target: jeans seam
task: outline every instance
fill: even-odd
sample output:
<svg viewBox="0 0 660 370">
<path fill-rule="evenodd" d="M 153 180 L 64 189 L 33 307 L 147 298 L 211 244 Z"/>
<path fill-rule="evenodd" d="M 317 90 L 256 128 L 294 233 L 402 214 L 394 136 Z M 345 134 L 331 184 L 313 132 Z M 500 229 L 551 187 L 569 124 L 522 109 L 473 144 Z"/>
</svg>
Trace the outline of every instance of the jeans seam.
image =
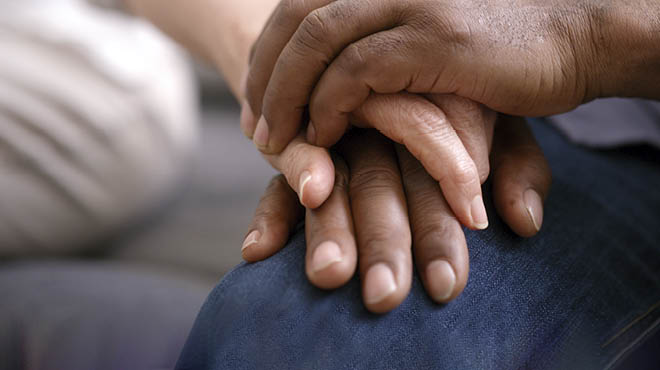
<svg viewBox="0 0 660 370">
<path fill-rule="evenodd" d="M 650 338 L 653 333 L 660 327 L 660 318 L 657 318 L 649 327 L 644 330 L 626 346 L 619 351 L 613 358 L 603 369 L 612 369 L 624 359 L 626 358 L 626 355 L 631 353 L 639 344 L 643 343 L 644 339 Z"/>
</svg>

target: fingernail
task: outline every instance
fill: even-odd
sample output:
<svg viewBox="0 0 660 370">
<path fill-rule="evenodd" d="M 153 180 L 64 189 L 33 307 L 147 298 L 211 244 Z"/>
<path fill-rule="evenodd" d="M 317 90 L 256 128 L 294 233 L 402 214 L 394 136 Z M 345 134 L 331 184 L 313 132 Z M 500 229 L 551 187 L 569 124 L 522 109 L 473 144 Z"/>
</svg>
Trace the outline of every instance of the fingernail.
<svg viewBox="0 0 660 370">
<path fill-rule="evenodd" d="M 456 275 L 450 264 L 444 260 L 437 260 L 432 262 L 427 266 L 426 273 L 431 295 L 434 300 L 442 302 L 447 300 L 453 293 L 456 282 Z"/>
<path fill-rule="evenodd" d="M 365 303 L 370 304 L 376 304 L 381 302 L 395 292 L 396 286 L 393 273 L 388 266 L 382 263 L 380 263 L 371 267 L 368 271 L 365 278 L 366 281 L 365 286 Z"/>
<path fill-rule="evenodd" d="M 267 123 L 263 115 L 259 120 L 256 127 L 253 138 L 254 143 L 260 148 L 266 148 L 268 144 L 269 136 L 269 128 Z"/>
<path fill-rule="evenodd" d="M 256 230 L 254 230 L 246 237 L 241 250 L 243 251 L 253 245 L 258 243 L 259 239 L 260 239 L 261 235 L 260 231 Z"/>
<path fill-rule="evenodd" d="M 342 254 L 340 248 L 337 243 L 330 241 L 326 241 L 317 247 L 314 253 L 312 260 L 312 271 L 316 273 L 325 269 L 334 264 L 342 261 Z"/>
<path fill-rule="evenodd" d="M 312 181 L 312 176 L 310 172 L 309 171 L 305 171 L 301 174 L 300 178 L 299 187 L 299 197 L 300 201 L 304 206 L 304 193 L 306 185 L 308 184 L 311 179 Z"/>
<path fill-rule="evenodd" d="M 478 194 L 473 200 L 471 204 L 471 214 L 474 227 L 480 230 L 484 230 L 484 229 L 488 228 L 489 224 L 487 215 L 482 196 Z"/>
<path fill-rule="evenodd" d="M 315 128 L 312 122 L 310 121 L 307 128 L 307 142 L 310 144 L 314 145 L 316 142 L 316 133 Z"/>
<path fill-rule="evenodd" d="M 524 192 L 523 196 L 523 200 L 528 214 L 530 218 L 532 223 L 537 231 L 540 231 L 543 220 L 543 207 L 542 200 L 540 196 L 534 189 L 529 189 Z"/>
<path fill-rule="evenodd" d="M 247 138 L 252 138 L 255 128 L 254 116 L 250 106 L 246 99 L 244 100 L 242 105 L 240 119 L 240 126 L 242 131 Z"/>
</svg>

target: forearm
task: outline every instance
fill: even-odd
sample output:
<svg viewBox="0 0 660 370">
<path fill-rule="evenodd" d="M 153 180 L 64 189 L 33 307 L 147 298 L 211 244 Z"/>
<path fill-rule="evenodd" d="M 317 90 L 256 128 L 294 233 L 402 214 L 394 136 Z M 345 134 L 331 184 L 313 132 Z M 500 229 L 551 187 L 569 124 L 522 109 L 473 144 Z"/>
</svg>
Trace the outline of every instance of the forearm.
<svg viewBox="0 0 660 370">
<path fill-rule="evenodd" d="M 194 54 L 199 56 L 216 66 L 224 76 L 235 96 L 241 95 L 241 77 L 246 73 L 250 48 L 279 0 L 176 0 L 165 2 L 158 0 L 124 0 L 128 8 L 133 12 L 148 19 Z"/>
</svg>

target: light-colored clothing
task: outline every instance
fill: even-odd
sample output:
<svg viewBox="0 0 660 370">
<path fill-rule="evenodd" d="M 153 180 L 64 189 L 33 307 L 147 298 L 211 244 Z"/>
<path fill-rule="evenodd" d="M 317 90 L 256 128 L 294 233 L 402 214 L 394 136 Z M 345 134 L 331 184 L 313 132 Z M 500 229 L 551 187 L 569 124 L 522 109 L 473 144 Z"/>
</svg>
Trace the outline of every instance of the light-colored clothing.
<svg viewBox="0 0 660 370">
<path fill-rule="evenodd" d="M 38 0 L 11 1 L 3 0 L 0 4 L 0 146 L 0 257 L 33 254 L 72 252 L 113 232 L 157 203 L 173 190 L 182 175 L 196 142 L 198 110 L 194 80 L 187 61 L 179 49 L 148 23 L 122 13 L 97 7 L 81 0 L 42 1 Z"/>
</svg>

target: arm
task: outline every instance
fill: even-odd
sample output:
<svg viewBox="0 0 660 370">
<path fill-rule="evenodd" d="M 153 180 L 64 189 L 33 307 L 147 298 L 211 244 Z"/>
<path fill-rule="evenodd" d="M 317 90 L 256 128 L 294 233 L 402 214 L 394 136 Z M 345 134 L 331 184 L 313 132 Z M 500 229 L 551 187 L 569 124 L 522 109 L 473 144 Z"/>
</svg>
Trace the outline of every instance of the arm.
<svg viewBox="0 0 660 370">
<path fill-rule="evenodd" d="M 306 2 L 290 2 L 274 0 L 249 0 L 238 2 L 202 0 L 192 2 L 176 0 L 165 6 L 159 0 L 125 0 L 130 10 L 149 19 L 194 53 L 198 54 L 215 64 L 224 74 L 235 95 L 242 100 L 241 127 L 257 144 L 264 135 L 255 119 L 259 114 L 250 114 L 254 110 L 247 108 L 243 95 L 242 77 L 247 75 L 249 48 L 254 44 L 270 13 L 280 3 L 278 10 L 274 15 L 264 39 L 269 41 L 273 37 L 277 38 L 288 31 L 279 27 L 282 14 L 287 10 Z M 408 106 L 419 107 L 406 112 L 413 119 L 386 127 L 384 119 L 362 120 L 364 125 L 377 128 L 387 136 L 407 146 L 422 162 L 435 179 L 439 181 L 449 203 L 461 222 L 470 228 L 485 229 L 488 223 L 480 185 L 488 171 L 474 161 L 474 153 L 465 137 L 485 137 L 485 131 L 477 125 L 469 124 L 462 128 L 457 128 L 447 111 L 443 112 L 443 106 L 419 96 L 408 95 Z M 302 197 L 302 184 L 307 184 L 315 190 L 305 192 L 310 199 L 302 199 L 306 206 L 316 208 L 329 196 L 333 181 L 332 162 L 327 154 L 320 156 L 317 167 L 322 167 L 324 173 L 307 181 L 303 178 L 286 178 Z M 280 46 L 268 44 L 267 50 L 257 48 L 252 60 L 271 60 L 277 57 Z M 415 126 L 410 121 L 423 121 Z M 279 171 L 283 168 L 271 162 Z M 485 147 L 483 139 L 478 146 Z M 260 79 L 252 74 L 251 79 Z M 292 80 L 291 88 L 296 89 Z M 262 68 L 261 72 L 269 72 Z"/>
<path fill-rule="evenodd" d="M 596 33 L 593 39 L 596 58 L 605 61 L 607 71 L 600 75 L 595 76 L 594 84 L 601 83 L 601 97 L 621 96 L 626 97 L 637 97 L 660 100 L 660 2 L 653 0 L 639 0 L 636 5 L 632 6 L 623 2 L 616 2 L 601 0 L 598 7 L 594 7 L 592 14 L 592 26 Z"/>
<path fill-rule="evenodd" d="M 235 96 L 242 96 L 241 79 L 247 72 L 249 51 L 279 0 L 223 0 L 219 1 L 209 0 L 200 0 L 196 1 L 182 0 L 169 1 L 165 4 L 159 0 L 125 0 L 127 8 L 135 14 L 146 18 L 193 53 L 211 63 L 221 71 Z"/>
</svg>

